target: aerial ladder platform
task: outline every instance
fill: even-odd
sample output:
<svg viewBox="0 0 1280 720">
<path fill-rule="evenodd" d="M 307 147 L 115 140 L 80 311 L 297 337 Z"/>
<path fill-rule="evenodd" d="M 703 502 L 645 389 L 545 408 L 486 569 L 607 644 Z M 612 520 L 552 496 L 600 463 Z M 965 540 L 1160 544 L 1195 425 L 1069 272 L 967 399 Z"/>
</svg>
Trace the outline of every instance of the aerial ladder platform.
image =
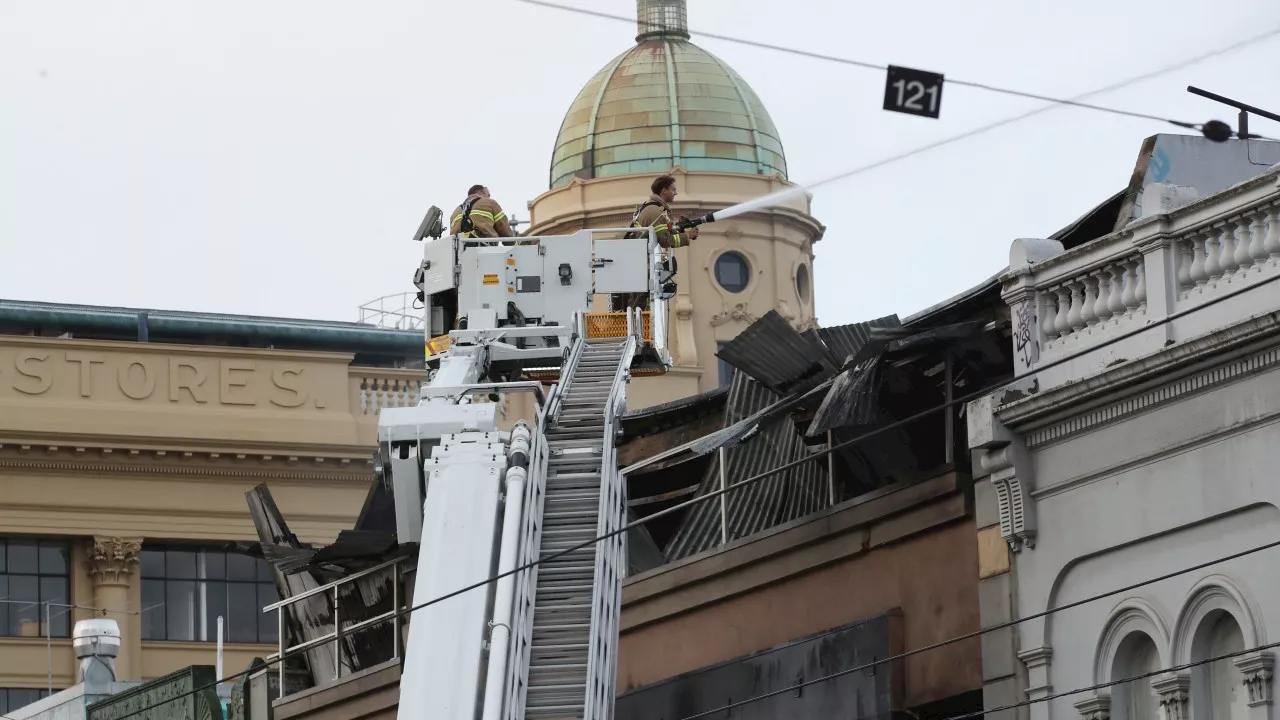
<svg viewBox="0 0 1280 720">
<path fill-rule="evenodd" d="M 423 305 L 429 379 L 416 406 L 383 409 L 379 418 L 380 479 L 394 490 L 398 542 L 419 544 L 412 599 L 415 606 L 475 585 L 479 586 L 417 610 L 409 617 L 398 714 L 399 720 L 609 720 L 613 717 L 622 580 L 626 570 L 626 493 L 613 448 L 632 375 L 663 373 L 672 365 L 666 343 L 666 302 L 674 293 L 674 263 L 649 230 L 599 229 L 559 236 L 482 239 L 443 234 L 442 214 L 433 206 L 414 238 L 424 242 L 424 258 L 415 277 Z M 600 295 L 647 293 L 650 311 L 592 312 Z M 501 427 L 498 408 L 516 393 L 537 398 L 530 416 Z"/>
</svg>

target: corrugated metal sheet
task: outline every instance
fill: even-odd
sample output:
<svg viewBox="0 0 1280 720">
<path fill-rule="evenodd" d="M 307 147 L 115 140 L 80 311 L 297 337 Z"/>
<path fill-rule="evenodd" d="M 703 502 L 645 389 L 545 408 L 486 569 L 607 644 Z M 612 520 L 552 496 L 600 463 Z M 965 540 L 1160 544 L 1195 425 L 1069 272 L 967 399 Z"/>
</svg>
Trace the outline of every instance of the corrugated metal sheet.
<svg viewBox="0 0 1280 720">
<path fill-rule="evenodd" d="M 815 460 L 757 482 L 740 491 L 726 495 L 728 535 L 730 540 L 751 535 L 826 507 L 828 498 L 825 465 Z M 727 450 L 726 479 L 730 485 L 811 455 L 783 411 L 779 411 L 757 426 L 761 429 L 748 440 Z M 711 500 L 693 506 L 665 552 L 669 562 L 721 545 L 720 500 Z M 782 405 L 774 393 L 744 373 L 734 373 L 726 412 L 726 424 L 741 427 L 767 410 Z M 696 495 L 703 496 L 720 488 L 718 458 L 710 464 Z"/>
<path fill-rule="evenodd" d="M 819 407 L 806 433 L 810 438 L 835 428 L 865 426 L 871 424 L 876 416 L 879 380 L 880 357 L 873 357 L 846 371 L 836 378 Z"/>
<path fill-rule="evenodd" d="M 806 339 L 775 311 L 771 310 L 722 347 L 715 356 L 752 377 L 765 387 L 778 393 L 787 393 L 808 383 L 816 383 L 828 378 L 834 373 L 828 354 L 822 347 Z"/>
<path fill-rule="evenodd" d="M 865 322 L 819 329 L 818 333 L 838 367 L 842 366 L 849 358 L 858 354 L 871 338 L 875 329 L 884 328 L 893 328 L 902 326 L 896 314 Z"/>
<path fill-rule="evenodd" d="M 770 392 L 773 401 L 760 410 L 737 421 L 727 420 L 727 425 L 721 430 L 707 435 L 691 445 L 688 451 L 696 456 L 716 451 L 722 446 L 733 446 L 749 438 L 763 425 L 769 425 L 781 416 L 807 401 L 820 397 L 829 389 L 829 383 L 825 383 L 806 392 L 797 392 L 779 399 Z"/>
</svg>

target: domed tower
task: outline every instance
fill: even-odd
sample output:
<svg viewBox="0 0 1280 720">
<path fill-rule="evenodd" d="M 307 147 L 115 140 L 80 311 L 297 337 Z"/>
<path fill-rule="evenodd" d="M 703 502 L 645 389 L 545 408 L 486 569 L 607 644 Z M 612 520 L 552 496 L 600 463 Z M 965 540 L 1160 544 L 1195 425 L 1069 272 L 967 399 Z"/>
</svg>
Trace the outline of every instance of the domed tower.
<svg viewBox="0 0 1280 720">
<path fill-rule="evenodd" d="M 664 173 L 676 177 L 678 192 L 672 214 L 695 216 L 789 188 L 781 138 L 761 100 L 741 77 L 723 61 L 689 41 L 685 0 L 638 0 L 638 31 L 635 45 L 608 63 L 588 81 L 568 110 L 555 143 L 548 190 L 529 204 L 532 234 L 560 234 L 588 227 L 620 227 L 629 224 L 636 207 L 648 197 L 651 180 Z M 669 341 L 675 365 L 667 376 L 635 379 L 629 405 L 633 408 L 665 402 L 719 387 L 728 375 L 715 356 L 716 348 L 773 308 L 801 329 L 815 324 L 812 279 L 813 244 L 821 238 L 825 228 L 809 214 L 809 198 L 801 193 L 787 202 L 700 227 L 700 238 L 676 252 L 678 293 L 669 304 Z"/>
</svg>

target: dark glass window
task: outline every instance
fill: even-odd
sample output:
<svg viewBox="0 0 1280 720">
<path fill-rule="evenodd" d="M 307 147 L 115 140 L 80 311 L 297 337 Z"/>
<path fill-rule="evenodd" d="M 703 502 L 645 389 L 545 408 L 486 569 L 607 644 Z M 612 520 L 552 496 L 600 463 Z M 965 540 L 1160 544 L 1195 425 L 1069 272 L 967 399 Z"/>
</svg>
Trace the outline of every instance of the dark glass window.
<svg viewBox="0 0 1280 720">
<path fill-rule="evenodd" d="M 727 291 L 735 293 L 742 292 L 748 286 L 750 277 L 750 268 L 746 257 L 737 251 L 726 251 L 719 255 L 715 261 L 714 272 L 717 283 Z"/>
<path fill-rule="evenodd" d="M 45 688 L 0 688 L 0 715 L 13 711 L 16 711 L 50 695 L 50 691 Z"/>
<path fill-rule="evenodd" d="M 64 607 L 69 601 L 69 546 L 67 541 L 11 537 L 0 537 L 0 600 L 0 636 L 17 637 L 43 637 L 47 633 L 54 637 L 69 637 L 68 608 Z M 45 627 L 45 603 L 48 607 L 49 628 Z"/>
<path fill-rule="evenodd" d="M 224 617 L 224 641 L 232 643 L 276 643 L 277 627 L 274 616 L 265 619 L 260 609 L 279 600 L 268 562 L 239 553 L 188 546 L 144 547 L 141 560 L 143 640 L 216 642 L 217 636 L 217 617 Z"/>
</svg>

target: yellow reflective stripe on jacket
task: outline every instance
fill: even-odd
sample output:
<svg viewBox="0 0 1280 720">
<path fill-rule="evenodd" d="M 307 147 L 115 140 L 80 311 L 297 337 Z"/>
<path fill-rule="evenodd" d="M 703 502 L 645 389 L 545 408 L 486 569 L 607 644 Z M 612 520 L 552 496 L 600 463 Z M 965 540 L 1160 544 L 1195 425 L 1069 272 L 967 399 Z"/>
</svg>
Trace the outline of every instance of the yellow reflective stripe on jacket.
<svg viewBox="0 0 1280 720">
<path fill-rule="evenodd" d="M 479 210 L 472 208 L 470 215 L 474 217 L 476 216 L 487 219 L 493 222 L 496 222 L 505 216 L 505 213 L 500 213 L 496 216 L 486 211 Z M 459 212 L 451 218 L 451 223 L 460 220 L 463 214 Z"/>
</svg>

